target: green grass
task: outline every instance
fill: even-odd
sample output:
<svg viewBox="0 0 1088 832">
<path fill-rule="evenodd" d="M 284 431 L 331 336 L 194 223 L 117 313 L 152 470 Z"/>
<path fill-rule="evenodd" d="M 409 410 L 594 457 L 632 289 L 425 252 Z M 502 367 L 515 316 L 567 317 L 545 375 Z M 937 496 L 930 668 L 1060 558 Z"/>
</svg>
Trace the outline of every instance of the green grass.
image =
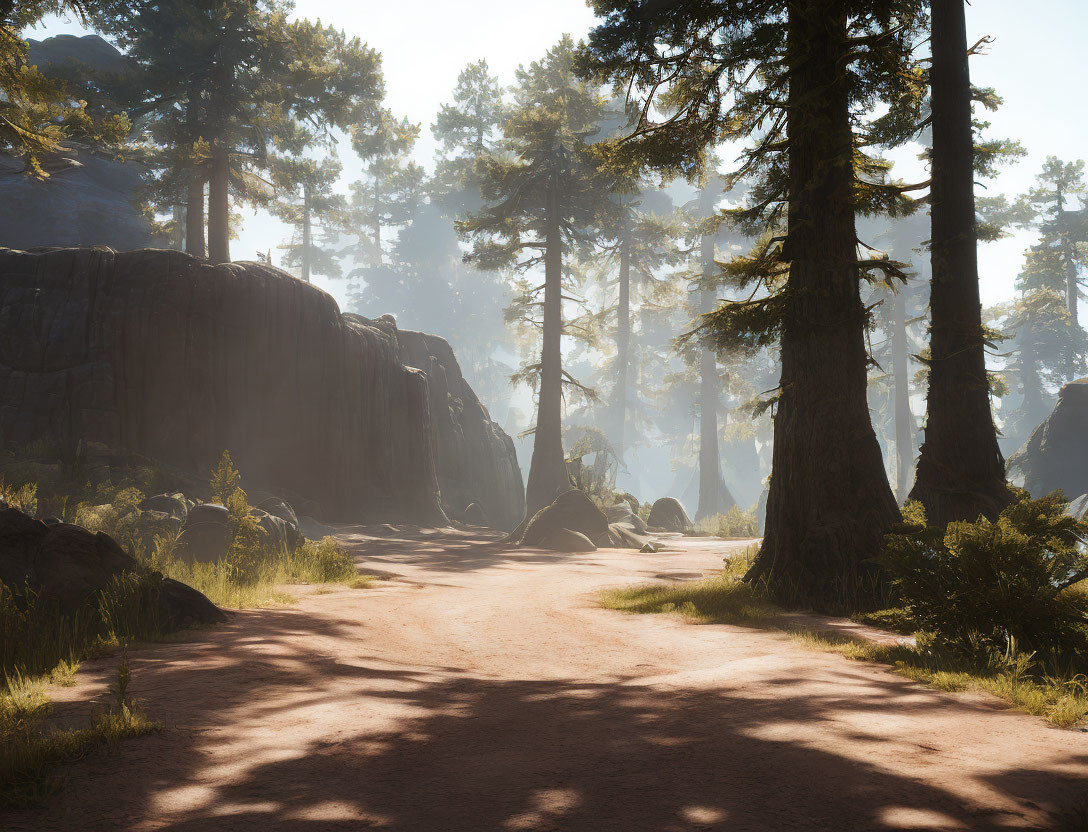
<svg viewBox="0 0 1088 832">
<path fill-rule="evenodd" d="M 606 608 L 631 613 L 655 613 L 678 614 L 691 621 L 699 623 L 722 623 L 737 624 L 770 619 L 782 613 L 782 609 L 764 598 L 758 588 L 741 580 L 755 556 L 756 547 L 749 547 L 726 560 L 725 568 L 720 574 L 698 581 L 664 584 L 653 584 L 606 590 L 600 596 L 600 604 Z"/>
<path fill-rule="evenodd" d="M 987 692 L 1009 703 L 1013 708 L 1042 718 L 1054 725 L 1067 728 L 1079 725 L 1088 717 L 1088 678 L 1081 676 L 1064 679 L 1032 673 L 1032 657 L 1021 654 L 1012 658 L 992 657 L 987 660 L 968 660 L 928 645 L 922 640 L 919 646 L 877 644 L 834 633 L 811 631 L 792 631 L 788 633 L 793 641 L 809 648 L 838 653 L 848 659 L 886 664 L 905 677 L 942 690 L 954 692 L 972 690 Z"/>
<path fill-rule="evenodd" d="M 297 549 L 267 555 L 253 565 L 242 581 L 227 559 L 211 563 L 191 563 L 175 558 L 174 551 L 175 541 L 157 537 L 149 564 L 167 576 L 198 589 L 219 606 L 234 609 L 257 608 L 293 602 L 293 597 L 281 590 L 285 585 L 342 583 L 352 588 L 365 588 L 373 581 L 373 576 L 360 575 L 352 559 L 333 538 L 328 537 L 319 542 L 307 541 Z"/>
<path fill-rule="evenodd" d="M 792 640 L 807 647 L 837 653 L 848 659 L 885 664 L 907 678 L 946 691 L 978 690 L 993 694 L 1019 710 L 1041 717 L 1058 727 L 1074 727 L 1088 719 L 1088 676 L 1057 677 L 1041 674 L 1031 656 L 977 658 L 968 660 L 949 651 L 934 648 L 925 637 L 919 637 L 917 646 L 880 644 L 841 634 L 808 630 L 786 630 Z M 745 624 L 780 629 L 785 611 L 767 599 L 762 587 L 741 580 L 755 556 L 757 547 L 750 547 L 726 560 L 725 569 L 719 574 L 700 581 L 642 585 L 602 591 L 599 600 L 602 607 L 630 613 L 678 615 L 693 623 Z M 912 620 L 905 609 L 895 608 L 858 616 L 854 619 L 888 630 L 911 633 Z"/>
<path fill-rule="evenodd" d="M 729 511 L 704 518 L 696 522 L 695 527 L 697 531 L 707 534 L 724 538 L 756 538 L 760 536 L 758 520 L 754 511 L 745 511 L 734 505 Z"/>
<path fill-rule="evenodd" d="M 88 726 L 63 730 L 51 730 L 42 724 L 52 709 L 45 691 L 47 677 L 8 676 L 0 693 L 0 809 L 39 802 L 55 793 L 63 783 L 54 773 L 59 765 L 79 759 L 95 748 L 161 730 L 161 726 L 147 719 L 127 696 L 131 676 L 126 655 L 119 664 L 116 681 L 111 690 L 113 701 L 107 712 L 95 716 Z"/>
</svg>

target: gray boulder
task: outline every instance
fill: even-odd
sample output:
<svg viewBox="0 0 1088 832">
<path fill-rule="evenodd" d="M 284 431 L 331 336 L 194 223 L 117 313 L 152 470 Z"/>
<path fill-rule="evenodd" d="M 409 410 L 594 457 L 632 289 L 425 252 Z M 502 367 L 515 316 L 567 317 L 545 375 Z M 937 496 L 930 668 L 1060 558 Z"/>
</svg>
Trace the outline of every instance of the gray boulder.
<svg viewBox="0 0 1088 832">
<path fill-rule="evenodd" d="M 251 509 L 250 514 L 257 518 L 259 525 L 266 533 L 265 544 L 272 552 L 278 553 L 292 548 L 288 542 L 288 524 L 280 517 L 259 509 Z"/>
<path fill-rule="evenodd" d="M 191 562 L 214 562 L 225 556 L 231 540 L 229 512 L 224 505 L 212 503 L 205 503 L 194 506 L 188 513 L 187 521 L 179 539 L 179 552 L 184 559 Z"/>
<path fill-rule="evenodd" d="M 549 505 L 539 510 L 528 522 L 518 542 L 523 546 L 542 546 L 547 538 L 556 530 L 563 529 L 578 532 L 596 545 L 607 545 L 609 540 L 609 531 L 607 517 L 582 490 L 571 490 L 561 494 Z"/>
<path fill-rule="evenodd" d="M 653 505 L 646 524 L 651 528 L 658 528 L 666 531 L 687 534 L 694 530 L 693 525 L 679 501 L 671 497 L 659 498 Z"/>
<path fill-rule="evenodd" d="M 93 604 L 97 593 L 106 588 L 121 574 L 140 574 L 140 564 L 105 533 L 93 533 L 79 526 L 63 523 L 49 525 L 11 508 L 0 511 L 0 581 L 18 594 L 26 590 L 36 595 L 36 608 L 44 614 L 70 618 L 82 612 L 88 604 Z M 154 573 L 144 579 L 155 583 L 160 625 L 168 631 L 192 624 L 208 624 L 223 620 L 225 615 L 200 592 Z"/>
<path fill-rule="evenodd" d="M 1024 475 L 1024 487 L 1037 499 L 1059 489 L 1068 497 L 1088 493 L 1088 377 L 1064 385 L 1053 411 L 1032 433 L 1029 439 L 1009 460 L 1008 466 L 1011 473 Z"/>
<path fill-rule="evenodd" d="M 148 497 L 139 504 L 139 508 L 144 511 L 162 512 L 177 518 L 184 524 L 188 515 L 188 502 L 182 492 L 174 492 Z"/>
<path fill-rule="evenodd" d="M 626 523 L 611 523 L 609 527 L 610 548 L 627 548 L 640 550 L 650 542 L 649 538 L 640 534 L 630 525 Z"/>
<path fill-rule="evenodd" d="M 569 553 L 584 553 L 596 551 L 598 547 L 583 534 L 564 528 L 551 529 L 538 545 L 541 548 Z"/>
<path fill-rule="evenodd" d="M 298 516 L 290 503 L 274 495 L 263 492 L 256 492 L 249 497 L 251 505 L 260 510 L 283 520 L 285 525 L 284 531 L 285 541 L 288 548 L 293 549 L 301 545 L 305 539 L 300 527 Z"/>
<path fill-rule="evenodd" d="M 610 524 L 621 523 L 626 524 L 632 527 L 636 533 L 643 534 L 647 533 L 647 525 L 638 514 L 631 510 L 628 503 L 620 503 L 609 507 L 605 512 Z"/>
<path fill-rule="evenodd" d="M 302 533 L 307 540 L 319 541 L 325 537 L 329 536 L 333 536 L 337 533 L 335 529 L 329 526 L 323 524 L 311 517 L 307 516 L 302 516 L 299 521 Z"/>
<path fill-rule="evenodd" d="M 463 522 L 468 525 L 479 526 L 487 526 L 487 520 L 483 509 L 479 503 L 473 502 L 466 507 L 463 513 Z"/>
</svg>

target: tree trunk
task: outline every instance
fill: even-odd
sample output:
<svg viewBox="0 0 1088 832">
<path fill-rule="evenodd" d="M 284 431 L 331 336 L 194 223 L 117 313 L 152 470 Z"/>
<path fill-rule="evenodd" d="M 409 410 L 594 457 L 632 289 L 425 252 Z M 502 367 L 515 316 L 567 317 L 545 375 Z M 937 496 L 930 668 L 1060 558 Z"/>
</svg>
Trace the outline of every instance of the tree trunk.
<svg viewBox="0 0 1088 832">
<path fill-rule="evenodd" d="M 191 255 L 202 258 L 206 257 L 205 230 L 205 203 L 204 180 L 194 173 L 194 178 L 189 182 L 187 191 L 185 240 L 186 250 Z"/>
<path fill-rule="evenodd" d="M 185 224 L 185 205 L 176 202 L 172 207 L 172 232 L 170 236 L 170 247 L 175 250 L 184 250 Z"/>
<path fill-rule="evenodd" d="M 870 418 L 867 402 L 867 357 L 864 338 L 865 314 L 860 295 L 856 245 L 851 129 L 848 96 L 846 15 L 837 0 L 800 0 L 789 4 L 788 59 L 791 72 L 788 96 L 788 237 L 783 255 L 790 261 L 781 338 L 781 387 L 774 422 L 774 441 L 765 538 L 748 578 L 765 579 L 771 592 L 783 602 L 830 611 L 855 610 L 873 602 L 880 576 L 868 562 L 882 547 L 884 534 L 899 515 Z"/>
<path fill-rule="evenodd" d="M 1075 257 L 1075 244 L 1067 224 L 1067 217 L 1064 208 L 1064 194 L 1059 190 L 1058 197 L 1058 211 L 1059 223 L 1063 230 L 1062 248 L 1066 281 L 1066 299 L 1067 309 L 1074 331 L 1079 328 L 1079 298 L 1078 273 Z M 1081 374 L 1078 370 L 1078 358 L 1076 346 L 1071 346 L 1067 358 L 1066 380 L 1070 382 L 1077 380 Z"/>
<path fill-rule="evenodd" d="M 561 363 L 563 243 L 560 234 L 558 195 L 558 183 L 554 178 L 549 188 L 545 262 L 545 285 L 540 382 L 537 418 L 532 458 L 526 488 L 526 508 L 529 516 L 553 501 L 555 497 L 569 486 L 562 441 L 562 368 Z"/>
<path fill-rule="evenodd" d="M 698 507 L 695 519 L 700 520 L 721 512 L 721 483 L 722 479 L 718 430 L 719 400 L 719 380 L 716 356 L 711 349 L 702 349 L 700 357 L 700 433 L 699 456 L 699 490 Z M 708 276 L 715 267 L 715 244 L 712 235 L 705 235 L 701 242 L 701 268 L 704 276 Z M 700 311 L 704 313 L 713 311 L 716 305 L 715 293 L 704 289 L 700 294 Z"/>
<path fill-rule="evenodd" d="M 628 381 L 630 362 L 631 320 L 630 288 L 630 256 L 629 227 L 625 223 L 620 244 L 619 283 L 619 295 L 617 313 L 617 332 L 616 381 L 614 393 L 615 422 L 613 440 L 614 449 L 621 466 L 624 458 L 625 432 L 628 394 Z"/>
<path fill-rule="evenodd" d="M 1034 346 L 1030 341 L 1030 333 L 1027 339 L 1021 348 L 1021 377 L 1023 393 L 1023 401 L 1021 407 L 1023 417 L 1020 432 L 1022 436 L 1021 444 L 1036 426 L 1040 424 L 1047 417 L 1047 410 L 1044 399 L 1042 381 L 1040 377 L 1039 368 Z"/>
<path fill-rule="evenodd" d="M 308 182 L 303 182 L 303 191 L 302 236 L 301 278 L 307 283 L 311 282 L 312 235 L 311 216 L 311 203 L 310 186 Z"/>
<path fill-rule="evenodd" d="M 931 354 L 926 426 L 911 498 L 923 503 L 930 524 L 943 526 L 952 521 L 976 521 L 981 514 L 993 520 L 1012 499 L 993 422 L 985 361 L 977 262 L 977 240 L 974 192 L 972 110 L 965 23 L 964 0 L 933 0 L 931 89 L 933 133 L 931 202 L 931 254 L 932 270 L 930 346 Z"/>
<path fill-rule="evenodd" d="M 230 262 L 229 245 L 229 157 L 227 145 L 218 137 L 213 143 L 208 198 L 208 256 L 210 261 L 215 264 Z"/>
<path fill-rule="evenodd" d="M 910 393 L 907 337 L 905 287 L 893 296 L 892 358 L 894 385 L 894 411 L 897 479 L 896 496 L 900 502 L 905 500 L 910 488 L 913 463 L 913 438 L 915 426 L 910 406 Z"/>
<path fill-rule="evenodd" d="M 191 255 L 202 258 L 206 257 L 205 232 L 205 205 L 204 186 L 205 178 L 200 168 L 195 166 L 189 171 L 186 200 L 185 250 Z M 200 101 L 201 91 L 197 83 L 190 83 L 189 87 L 186 116 L 190 142 L 194 145 L 200 137 Z"/>
</svg>

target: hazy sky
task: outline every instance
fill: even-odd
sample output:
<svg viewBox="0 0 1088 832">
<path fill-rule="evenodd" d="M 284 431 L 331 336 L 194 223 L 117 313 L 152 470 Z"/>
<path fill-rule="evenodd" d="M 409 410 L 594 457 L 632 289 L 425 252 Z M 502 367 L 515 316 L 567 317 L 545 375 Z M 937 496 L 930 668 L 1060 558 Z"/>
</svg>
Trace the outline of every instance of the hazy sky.
<svg viewBox="0 0 1088 832">
<path fill-rule="evenodd" d="M 565 32 L 582 38 L 595 18 L 582 0 L 549 0 L 545 3 L 511 0 L 398 0 L 391 2 L 344 0 L 298 0 L 296 15 L 324 20 L 360 37 L 383 54 L 388 106 L 395 112 L 423 125 L 415 156 L 429 168 L 436 148 L 428 130 L 439 104 L 448 100 L 459 70 L 467 63 L 484 57 L 504 84 L 512 83 L 514 68 L 539 57 Z M 995 86 L 1006 102 L 1001 111 L 988 117 L 993 124 L 989 136 L 1018 138 L 1031 154 L 990 185 L 990 193 L 1016 194 L 1029 186 L 1047 154 L 1070 160 L 1088 157 L 1088 118 L 1084 111 L 1084 43 L 1088 30 L 1088 3 L 1083 0 L 978 0 L 967 10 L 970 40 L 991 34 L 996 39 L 987 56 L 973 59 L 973 80 L 980 85 Z M 1022 235 L 981 248 L 982 298 L 987 305 L 1010 298 L 1028 236 Z M 235 259 L 252 259 L 256 251 L 274 250 L 288 235 L 286 228 L 272 218 L 247 210 L 241 238 L 231 244 Z M 78 31 L 77 25 L 52 18 L 28 35 L 35 37 Z M 341 145 L 346 180 L 358 177 L 349 145 Z M 342 299 L 343 284 L 326 287 Z"/>
</svg>

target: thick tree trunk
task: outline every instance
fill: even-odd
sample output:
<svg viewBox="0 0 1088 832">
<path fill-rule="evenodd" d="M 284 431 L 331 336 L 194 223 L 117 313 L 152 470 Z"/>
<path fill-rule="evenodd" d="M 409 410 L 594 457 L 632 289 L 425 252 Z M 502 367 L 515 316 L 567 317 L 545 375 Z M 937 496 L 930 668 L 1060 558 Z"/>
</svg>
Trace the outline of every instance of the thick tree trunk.
<svg viewBox="0 0 1088 832">
<path fill-rule="evenodd" d="M 910 488 L 914 454 L 913 441 L 915 425 L 910 406 L 910 393 L 907 337 L 905 288 L 893 297 L 893 315 L 892 356 L 894 387 L 894 412 L 896 456 L 896 496 L 900 502 L 905 500 Z"/>
<path fill-rule="evenodd" d="M 562 276 L 563 256 L 559 222 L 558 183 L 553 181 L 549 190 L 549 198 L 545 258 L 545 285 L 540 382 L 534 446 L 526 488 L 526 506 L 528 516 L 552 502 L 556 496 L 569 486 L 562 441 L 562 366 L 561 345 L 562 323 Z"/>
<path fill-rule="evenodd" d="M 620 244 L 619 277 L 619 293 L 617 313 L 617 333 L 616 380 L 614 392 L 614 433 L 612 439 L 615 452 L 619 461 L 623 463 L 625 443 L 625 432 L 628 396 L 628 382 L 630 362 L 631 325 L 630 280 L 630 245 L 628 237 L 629 230 L 625 224 Z"/>
<path fill-rule="evenodd" d="M 208 207 L 208 259 L 215 264 L 230 262 L 229 245 L 229 155 L 226 144 L 220 139 L 216 139 L 212 146 L 211 170 L 209 180 Z"/>
<path fill-rule="evenodd" d="M 788 234 L 784 255 L 790 262 L 781 341 L 781 389 L 774 421 L 773 458 L 764 542 L 748 578 L 763 579 L 782 602 L 832 611 L 857 608 L 873 601 L 880 577 L 868 561 L 882 548 L 884 534 L 899 515 L 866 404 L 867 358 L 864 339 L 865 314 L 860 296 L 856 245 L 851 131 L 848 99 L 846 15 L 837 0 L 798 0 L 789 4 L 788 61 L 792 72 L 788 100 L 789 171 Z"/>
<path fill-rule="evenodd" d="M 719 382 L 717 361 L 714 352 L 703 348 L 700 355 L 700 434 L 699 457 L 699 491 L 698 506 L 695 519 L 700 520 L 722 512 L 721 488 L 722 480 L 718 428 L 719 402 Z M 700 263 L 703 274 L 709 276 L 715 267 L 714 238 L 708 235 L 702 239 Z M 712 312 L 716 305 L 715 293 L 705 290 L 700 292 L 700 312 Z"/>
<path fill-rule="evenodd" d="M 993 422 L 985 361 L 977 262 L 977 238 L 974 193 L 972 112 L 965 23 L 964 0 L 932 0 L 932 126 L 931 247 L 932 272 L 930 346 L 931 356 L 926 425 L 911 497 L 924 505 L 929 523 L 942 526 L 954 520 L 976 521 L 981 514 L 993 520 L 1012 499 Z"/>
<path fill-rule="evenodd" d="M 302 221 L 302 245 L 301 268 L 301 277 L 307 284 L 311 282 L 312 235 L 311 216 L 311 204 L 310 187 L 308 182 L 303 183 L 303 200 L 304 198 Z"/>
</svg>

